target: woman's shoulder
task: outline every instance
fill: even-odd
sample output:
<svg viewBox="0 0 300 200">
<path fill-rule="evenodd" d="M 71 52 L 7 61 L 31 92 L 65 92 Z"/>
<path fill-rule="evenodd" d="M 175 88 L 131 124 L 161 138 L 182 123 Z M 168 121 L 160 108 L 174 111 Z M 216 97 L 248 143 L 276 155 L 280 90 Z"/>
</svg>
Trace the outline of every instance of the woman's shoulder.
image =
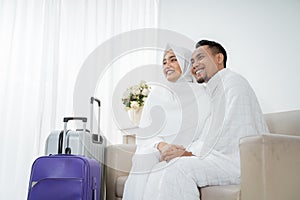
<svg viewBox="0 0 300 200">
<path fill-rule="evenodd" d="M 152 86 L 151 93 L 150 91 L 149 98 L 152 96 L 167 96 L 171 95 L 171 92 L 170 87 L 169 87 L 166 85 L 154 85 L 156 86 Z"/>
<path fill-rule="evenodd" d="M 173 97 L 172 92 L 166 87 L 162 85 L 154 85 L 156 86 L 151 86 L 151 90 L 148 97 L 146 101 L 146 104 L 150 105 L 157 104 L 165 104 L 170 101 Z"/>
</svg>

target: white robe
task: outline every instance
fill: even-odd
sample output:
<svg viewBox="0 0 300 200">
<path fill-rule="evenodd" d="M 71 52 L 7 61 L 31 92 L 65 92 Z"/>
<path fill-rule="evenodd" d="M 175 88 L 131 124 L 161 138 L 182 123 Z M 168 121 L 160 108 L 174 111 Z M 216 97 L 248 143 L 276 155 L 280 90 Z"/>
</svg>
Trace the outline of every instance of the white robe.
<svg viewBox="0 0 300 200">
<path fill-rule="evenodd" d="M 212 104 L 212 110 L 211 115 L 204 128 L 199 144 L 204 145 L 195 157 L 182 157 L 175 159 L 168 163 L 164 162 L 155 165 L 153 169 L 159 169 L 152 172 L 149 176 L 145 187 L 144 200 L 166 200 L 170 199 L 175 200 L 199 200 L 200 196 L 198 187 L 210 185 L 217 185 L 240 184 L 240 170 L 239 141 L 242 137 L 264 133 L 268 133 L 268 130 L 255 94 L 248 83 L 244 78 L 228 69 L 223 69 L 216 74 L 207 84 L 207 89 L 210 95 Z"/>
</svg>

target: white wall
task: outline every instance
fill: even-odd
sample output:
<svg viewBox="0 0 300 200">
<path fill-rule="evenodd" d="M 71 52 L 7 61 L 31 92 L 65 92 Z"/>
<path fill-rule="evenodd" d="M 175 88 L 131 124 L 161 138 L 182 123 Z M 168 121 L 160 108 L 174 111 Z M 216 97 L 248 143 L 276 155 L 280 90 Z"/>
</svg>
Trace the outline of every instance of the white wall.
<svg viewBox="0 0 300 200">
<path fill-rule="evenodd" d="M 228 0 L 224 1 L 216 0 L 161 0 L 159 27 L 163 29 L 169 29 L 185 35 L 196 41 L 203 39 L 209 39 L 217 41 L 223 45 L 227 51 L 228 55 L 228 67 L 246 77 L 254 89 L 259 100 L 263 111 L 265 113 L 295 109 L 300 109 L 300 95 L 298 88 L 300 84 L 300 1 L 294 0 L 279 1 L 263 0 L 242 1 L 238 0 Z"/>
</svg>

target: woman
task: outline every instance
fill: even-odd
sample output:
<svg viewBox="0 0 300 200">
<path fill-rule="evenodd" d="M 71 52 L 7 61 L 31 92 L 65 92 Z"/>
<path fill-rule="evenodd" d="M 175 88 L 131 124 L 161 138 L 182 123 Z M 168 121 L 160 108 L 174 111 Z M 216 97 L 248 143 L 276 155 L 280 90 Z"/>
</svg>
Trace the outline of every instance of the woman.
<svg viewBox="0 0 300 200">
<path fill-rule="evenodd" d="M 189 71 L 189 60 L 191 56 L 191 52 L 183 48 L 180 48 L 173 45 L 167 47 L 163 57 L 163 73 L 168 82 L 167 84 L 161 85 L 154 88 L 151 92 L 144 107 L 140 125 L 140 129 L 137 134 L 137 149 L 132 161 L 133 165 L 129 176 L 125 184 L 123 200 L 139 200 L 143 199 L 144 190 L 147 185 L 149 174 L 161 170 L 160 166 L 165 167 L 170 160 L 177 160 L 173 158 L 184 156 L 192 156 L 201 149 L 201 144 L 194 142 L 199 140 L 204 123 L 208 116 L 210 107 L 209 99 L 203 86 L 193 83 L 193 79 Z M 178 150 L 176 155 L 172 154 L 176 148 Z M 200 105 L 201 103 L 201 114 L 199 111 Z"/>
</svg>

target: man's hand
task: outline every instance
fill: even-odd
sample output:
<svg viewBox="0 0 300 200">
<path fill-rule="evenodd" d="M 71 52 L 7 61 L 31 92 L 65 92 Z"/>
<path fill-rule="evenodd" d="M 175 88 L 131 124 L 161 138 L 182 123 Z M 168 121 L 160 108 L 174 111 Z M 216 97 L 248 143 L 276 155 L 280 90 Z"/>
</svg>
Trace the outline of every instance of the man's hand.
<svg viewBox="0 0 300 200">
<path fill-rule="evenodd" d="M 160 161 L 166 161 L 168 162 L 173 159 L 177 157 L 186 156 L 192 156 L 194 155 L 190 152 L 185 151 L 185 148 L 181 145 L 168 144 L 163 142 L 160 142 L 157 147 L 160 152 L 161 152 Z"/>
</svg>

